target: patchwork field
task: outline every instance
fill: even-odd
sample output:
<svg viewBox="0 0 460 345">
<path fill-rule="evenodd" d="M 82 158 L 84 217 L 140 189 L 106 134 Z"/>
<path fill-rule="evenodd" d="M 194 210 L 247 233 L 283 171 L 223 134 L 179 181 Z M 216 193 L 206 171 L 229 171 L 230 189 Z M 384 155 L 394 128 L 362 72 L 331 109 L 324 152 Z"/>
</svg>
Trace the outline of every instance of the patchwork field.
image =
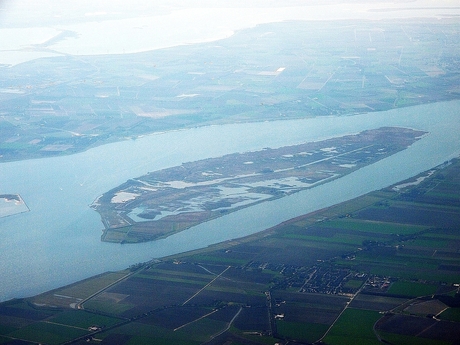
<svg viewBox="0 0 460 345">
<path fill-rule="evenodd" d="M 460 236 L 457 232 L 460 222 L 457 216 L 460 211 L 460 160 L 454 160 L 400 184 L 284 223 L 258 234 L 192 252 L 134 265 L 125 271 L 105 274 L 25 300 L 14 300 L 0 304 L 0 344 L 63 344 L 72 340 L 74 344 L 242 344 L 248 345 L 296 342 L 302 344 L 321 342 L 325 344 L 378 344 L 382 341 L 398 344 L 455 344 L 460 336 L 460 296 L 458 292 L 460 280 Z M 412 222 L 416 215 L 428 208 L 432 217 Z M 392 212 L 403 207 L 405 212 Z"/>
<path fill-rule="evenodd" d="M 227 39 L 133 54 L 73 56 L 69 55 L 38 59 L 2 69 L 0 85 L 0 161 L 48 157 L 80 152 L 94 146 L 156 132 L 227 123 L 276 120 L 372 112 L 459 98 L 459 79 L 457 58 L 459 54 L 457 18 L 445 17 L 441 19 L 407 19 L 402 22 L 391 20 L 367 21 L 292 21 L 266 24 L 239 31 Z"/>
</svg>

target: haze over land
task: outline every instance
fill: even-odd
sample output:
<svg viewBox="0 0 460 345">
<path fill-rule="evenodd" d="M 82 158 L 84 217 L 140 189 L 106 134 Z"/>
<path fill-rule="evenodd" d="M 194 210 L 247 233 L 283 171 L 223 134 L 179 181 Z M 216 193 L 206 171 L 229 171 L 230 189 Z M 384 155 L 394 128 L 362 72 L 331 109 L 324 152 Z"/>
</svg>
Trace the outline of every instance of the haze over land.
<svg viewBox="0 0 460 345">
<path fill-rule="evenodd" d="M 189 44 L 220 39 L 230 36 L 236 31 L 259 24 L 287 20 L 343 20 L 352 19 L 375 20 L 401 18 L 439 18 L 454 17 L 460 13 L 458 2 L 454 0 L 434 1 L 425 0 L 403 1 L 300 1 L 296 0 L 278 1 L 210 1 L 206 0 L 194 1 L 156 1 L 151 3 L 140 1 L 80 1 L 72 3 L 43 0 L 39 1 L 4 1 L 0 3 L 0 63 L 15 64 L 43 56 L 117 54 L 139 52 L 185 44 Z"/>
<path fill-rule="evenodd" d="M 460 7 L 457 1 L 189 1 L 75 1 L 0 1 L 0 289 L 0 301 L 19 299 L 0 304 L 0 343 L 87 344 L 240 344 L 309 343 L 322 340 L 327 344 L 378 344 L 380 339 L 396 344 L 453 344 L 458 339 L 460 264 L 459 210 L 460 100 Z"/>
<path fill-rule="evenodd" d="M 459 53 L 457 20 L 449 17 L 442 20 L 436 18 L 418 19 L 405 19 L 402 24 L 392 19 L 365 21 L 339 20 L 317 21 L 288 21 L 260 24 L 254 27 L 238 31 L 230 37 L 214 42 L 198 43 L 135 53 L 95 55 L 60 55 L 1 67 L 2 77 L 0 84 L 0 121 L 3 130 L 0 134 L 0 160 L 5 161 L 54 156 L 79 152 L 98 145 L 162 131 L 228 123 L 261 121 L 373 112 L 459 98 L 459 81 L 456 59 Z M 83 51 L 92 45 L 81 31 L 66 31 L 39 44 L 25 47 L 26 51 L 50 51 L 52 45 L 63 43 Z M 88 25 L 91 35 L 115 47 L 123 47 L 123 42 L 111 41 L 112 34 L 121 37 L 115 30 L 127 26 L 118 22 L 115 29 L 90 27 L 113 21 L 91 21 L 81 25 Z M 179 32 L 168 28 L 153 33 L 148 30 L 127 40 L 145 46 L 143 50 L 159 37 L 167 37 L 171 31 L 180 38 Z M 19 60 L 24 50 L 1 52 L 19 54 Z M 413 13 L 407 10 L 388 13 Z M 432 13 L 443 10 L 437 7 Z M 212 22 L 205 31 L 213 27 Z"/>
</svg>

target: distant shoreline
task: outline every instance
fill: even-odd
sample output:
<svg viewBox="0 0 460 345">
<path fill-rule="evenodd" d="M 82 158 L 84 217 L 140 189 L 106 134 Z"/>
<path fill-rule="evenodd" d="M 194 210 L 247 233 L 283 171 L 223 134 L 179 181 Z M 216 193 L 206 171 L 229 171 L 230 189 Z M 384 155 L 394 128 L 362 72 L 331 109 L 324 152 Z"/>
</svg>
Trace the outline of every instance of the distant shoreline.
<svg viewBox="0 0 460 345">
<path fill-rule="evenodd" d="M 19 194 L 0 194 L 0 218 L 10 217 L 22 213 L 31 211 L 25 202 Z M 14 203 L 14 205 L 8 204 L 9 203 Z"/>
<path fill-rule="evenodd" d="M 404 7 L 405 3 L 393 3 L 394 7 L 365 1 L 354 4 L 288 5 L 264 8 L 256 7 L 234 8 L 215 7 L 171 9 L 158 15 L 147 13 L 140 13 L 123 19 L 110 17 L 107 13 L 98 15 L 95 22 L 93 16 L 85 16 L 75 23 L 63 23 L 64 18 L 57 24 L 51 23 L 29 28 L 29 22 L 25 22 L 20 26 L 0 28 L 1 37 L 10 37 L 10 41 L 6 40 L 0 47 L 0 64 L 12 66 L 42 57 L 63 56 L 114 55 L 145 52 L 149 51 L 222 40 L 231 36 L 236 32 L 263 24 L 297 20 L 305 21 L 376 20 L 405 20 L 418 18 L 429 19 L 450 18 L 460 15 L 460 6 L 443 6 L 439 3 L 431 7 L 422 4 L 418 7 L 412 3 L 410 7 Z M 151 37 L 148 47 L 136 38 L 141 31 L 144 37 Z M 117 37 L 117 46 L 110 46 L 110 36 Z M 96 37 L 93 32 L 102 32 Z M 14 7 L 10 12 L 14 16 Z"/>
</svg>

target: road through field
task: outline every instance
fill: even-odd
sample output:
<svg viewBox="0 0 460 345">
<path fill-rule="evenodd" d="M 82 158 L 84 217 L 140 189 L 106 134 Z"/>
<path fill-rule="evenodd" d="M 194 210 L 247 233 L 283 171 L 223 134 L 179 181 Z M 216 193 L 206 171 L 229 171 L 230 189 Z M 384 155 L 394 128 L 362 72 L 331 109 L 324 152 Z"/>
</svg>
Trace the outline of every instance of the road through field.
<svg viewBox="0 0 460 345">
<path fill-rule="evenodd" d="M 355 298 L 362 290 L 365 286 L 368 280 L 368 278 L 361 286 L 356 293 L 352 296 L 343 309 L 337 317 L 324 334 L 318 341 L 319 342 L 321 342 L 327 335 L 339 319 Z"/>
<path fill-rule="evenodd" d="M 182 306 L 184 306 L 186 304 L 195 297 L 199 294 L 209 286 L 223 274 L 232 266 L 229 266 L 225 269 L 211 281 L 196 293 L 183 303 Z"/>
</svg>

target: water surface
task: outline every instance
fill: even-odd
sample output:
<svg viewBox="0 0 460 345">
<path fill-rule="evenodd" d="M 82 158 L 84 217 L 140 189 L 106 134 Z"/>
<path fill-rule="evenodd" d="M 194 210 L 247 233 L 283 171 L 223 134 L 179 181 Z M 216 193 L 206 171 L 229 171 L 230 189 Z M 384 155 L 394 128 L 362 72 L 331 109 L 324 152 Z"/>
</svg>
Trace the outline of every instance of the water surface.
<svg viewBox="0 0 460 345">
<path fill-rule="evenodd" d="M 31 295 L 54 288 L 109 270 L 123 269 L 134 263 L 206 246 L 213 243 L 242 236 L 259 231 L 288 219 L 392 184 L 426 170 L 460 154 L 460 100 L 361 115 L 213 126 L 156 134 L 133 140 L 104 145 L 79 154 L 69 156 L 4 163 L 0 164 L 0 193 L 20 194 L 29 207 L 30 212 L 0 219 L 0 250 L 2 257 L 0 264 L 0 300 Z M 87 206 L 101 194 L 131 178 L 156 170 L 178 165 L 184 162 L 219 156 L 227 153 L 278 147 L 353 133 L 383 126 L 403 126 L 431 132 L 406 150 L 329 183 L 280 199 L 259 204 L 227 215 L 158 241 L 133 245 L 123 245 L 100 242 L 102 224 L 98 214 Z"/>
</svg>

